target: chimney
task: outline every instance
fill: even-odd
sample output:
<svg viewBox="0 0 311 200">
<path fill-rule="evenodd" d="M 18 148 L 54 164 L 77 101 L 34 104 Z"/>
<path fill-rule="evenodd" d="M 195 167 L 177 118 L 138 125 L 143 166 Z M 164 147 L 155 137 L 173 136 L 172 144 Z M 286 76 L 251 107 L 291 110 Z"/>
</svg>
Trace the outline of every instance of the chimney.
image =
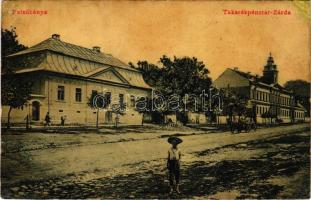
<svg viewBox="0 0 311 200">
<path fill-rule="evenodd" d="M 98 46 L 94 46 L 93 49 L 95 51 L 99 53 L 100 53 L 100 47 Z"/>
<path fill-rule="evenodd" d="M 53 34 L 52 37 L 53 39 L 60 40 L 60 35 L 58 34 Z"/>
<path fill-rule="evenodd" d="M 238 71 L 238 67 L 236 67 L 232 68 L 236 71 Z"/>
</svg>

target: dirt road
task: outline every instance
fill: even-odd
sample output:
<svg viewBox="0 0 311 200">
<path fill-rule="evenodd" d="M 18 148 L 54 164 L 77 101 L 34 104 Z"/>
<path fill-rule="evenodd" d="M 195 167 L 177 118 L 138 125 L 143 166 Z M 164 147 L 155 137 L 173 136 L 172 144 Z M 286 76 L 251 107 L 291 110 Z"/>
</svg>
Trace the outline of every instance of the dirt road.
<svg viewBox="0 0 311 200">
<path fill-rule="evenodd" d="M 2 197 L 27 198 L 89 198 L 93 197 L 106 198 L 192 198 L 196 197 L 213 198 L 260 198 L 295 197 L 300 186 L 309 182 L 309 132 L 307 123 L 289 126 L 259 129 L 255 132 L 248 133 L 232 134 L 228 132 L 216 133 L 200 133 L 194 135 L 180 136 L 184 141 L 180 147 L 183 151 L 182 174 L 182 187 L 183 192 L 181 196 L 167 196 L 167 183 L 165 176 L 165 159 L 168 147 L 166 134 L 139 133 L 141 138 L 110 143 L 101 143 L 101 138 L 96 136 L 97 142 L 83 139 L 83 135 L 71 135 L 67 140 L 66 145 L 60 146 L 55 143 L 48 148 L 14 152 L 4 150 L 2 156 Z M 71 140 L 80 140 L 76 137 L 81 137 L 82 143 L 69 145 Z M 55 133 L 53 141 L 60 141 L 54 138 L 59 136 Z M 306 191 L 302 190 L 300 195 L 306 195 Z M 23 139 L 16 144 L 23 145 Z M 40 144 L 40 138 L 37 136 L 37 143 Z M 3 142 L 9 142 L 4 139 Z"/>
</svg>

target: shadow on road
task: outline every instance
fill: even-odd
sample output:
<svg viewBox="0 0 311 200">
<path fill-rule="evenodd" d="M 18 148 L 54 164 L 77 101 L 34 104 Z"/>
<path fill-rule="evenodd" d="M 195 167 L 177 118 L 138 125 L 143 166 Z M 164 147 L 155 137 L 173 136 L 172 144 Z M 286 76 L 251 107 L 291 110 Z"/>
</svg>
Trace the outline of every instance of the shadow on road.
<svg viewBox="0 0 311 200">
<path fill-rule="evenodd" d="M 30 182 L 24 183 L 14 186 L 2 186 L 2 197 L 9 198 L 120 198 L 177 198 L 210 197 L 220 192 L 235 190 L 239 192 L 232 198 L 254 198 L 261 199 L 280 198 L 309 198 L 309 187 L 310 177 L 309 173 L 310 163 L 309 158 L 310 140 L 309 131 L 298 132 L 271 138 L 226 146 L 221 148 L 211 149 L 195 153 L 197 157 L 207 157 L 213 154 L 217 154 L 222 150 L 232 151 L 241 150 L 248 151 L 254 149 L 265 149 L 264 154 L 246 160 L 242 158 L 238 160 L 225 160 L 218 162 L 214 162 L 196 161 L 183 166 L 182 173 L 181 195 L 168 195 L 168 182 L 162 177 L 157 177 L 150 171 L 106 178 L 101 178 L 83 182 L 75 182 L 59 179 L 36 182 Z M 153 166 L 153 171 L 160 171 L 164 167 L 158 164 Z M 298 176 L 298 183 L 294 185 L 290 185 L 293 176 Z M 287 180 L 282 184 L 271 181 L 278 178 Z M 291 193 L 286 193 L 287 187 L 293 187 Z"/>
</svg>

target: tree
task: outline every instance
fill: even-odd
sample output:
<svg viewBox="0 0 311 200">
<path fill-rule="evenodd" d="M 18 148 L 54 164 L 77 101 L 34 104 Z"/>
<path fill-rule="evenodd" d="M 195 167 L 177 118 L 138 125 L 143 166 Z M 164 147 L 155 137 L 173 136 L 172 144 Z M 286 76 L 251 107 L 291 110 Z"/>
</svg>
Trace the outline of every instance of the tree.
<svg viewBox="0 0 311 200">
<path fill-rule="evenodd" d="M 180 58 L 175 57 L 172 59 L 164 55 L 159 59 L 160 66 L 158 66 L 151 64 L 146 61 L 139 61 L 136 68 L 138 68 L 143 74 L 145 81 L 156 89 L 156 92 L 167 100 L 174 97 L 174 107 L 177 105 L 178 109 L 171 109 L 167 106 L 159 111 L 163 114 L 176 113 L 181 116 L 185 116 L 185 115 L 188 110 L 193 111 L 201 111 L 195 108 L 202 108 L 194 105 L 198 102 L 191 99 L 186 100 L 186 96 L 192 95 L 198 97 L 201 95 L 203 90 L 208 91 L 211 84 L 211 80 L 209 76 L 209 71 L 206 67 L 202 61 L 198 61 L 197 58 L 184 57 Z M 182 117 L 182 119 L 187 119 L 186 118 Z M 186 120 L 182 123 L 185 124 Z"/>
<path fill-rule="evenodd" d="M 308 116 L 310 116 L 310 83 L 306 81 L 302 80 L 290 80 L 285 83 L 284 86 L 287 90 L 293 91 L 295 96 L 295 99 L 299 101 L 306 109 L 308 113 Z"/>
<path fill-rule="evenodd" d="M 31 89 L 32 83 L 29 79 L 30 78 L 22 78 L 17 76 L 13 74 L 14 75 L 3 75 L 1 86 L 2 93 L 1 96 L 2 104 L 4 105 L 8 105 L 9 107 L 7 123 L 7 127 L 9 130 L 11 123 L 10 124 L 11 117 L 11 113 L 12 109 L 23 109 L 24 106 L 27 101 L 30 100 Z"/>
<path fill-rule="evenodd" d="M 95 109 L 96 109 L 96 128 L 98 128 L 99 122 L 99 113 L 100 109 L 102 109 L 107 108 L 110 103 L 110 100 L 106 97 L 108 96 L 103 96 L 102 94 L 98 94 L 98 92 L 97 91 L 93 91 L 91 94 L 90 98 L 88 99 L 88 103 L 87 103 L 90 108 Z"/>
<path fill-rule="evenodd" d="M 4 29 L 6 30 L 1 29 L 1 40 L 2 44 L 1 48 L 2 52 L 1 51 L 2 63 L 2 72 L 1 79 L 2 77 L 1 86 L 1 97 L 2 105 L 8 105 L 9 107 L 7 123 L 7 128 L 10 128 L 11 113 L 12 109 L 22 109 L 25 104 L 30 98 L 32 83 L 32 78 L 28 76 L 29 77 L 24 77 L 14 74 L 15 67 L 20 67 L 20 63 L 16 60 L 12 60 L 5 57 L 16 52 L 26 49 L 27 47 L 21 44 L 19 44 L 18 37 L 16 33 L 15 28 L 11 28 L 11 30 Z"/>
<path fill-rule="evenodd" d="M 111 110 L 112 108 L 112 113 L 116 114 L 115 121 L 115 128 L 118 128 L 119 123 L 120 123 L 119 119 L 121 118 L 119 117 L 125 114 L 126 106 L 126 104 L 122 102 L 117 103 L 119 104 L 113 104 Z"/>
<path fill-rule="evenodd" d="M 141 124 L 143 127 L 144 123 L 144 118 L 146 114 L 151 114 L 153 113 L 152 108 L 152 103 L 153 101 L 149 98 L 142 97 L 138 99 L 135 104 L 135 110 L 140 113 L 142 114 L 142 122 Z"/>
<path fill-rule="evenodd" d="M 256 122 L 256 113 L 254 113 L 252 105 L 248 105 L 250 102 L 247 101 L 247 97 L 234 91 L 229 88 L 225 90 L 221 90 L 223 102 L 223 114 L 229 116 L 229 120 L 228 122 L 230 126 L 234 115 L 236 115 L 240 118 L 243 114 L 244 115 L 251 118 Z"/>
<path fill-rule="evenodd" d="M 6 56 L 23 50 L 27 48 L 27 47 L 22 44 L 20 44 L 18 40 L 18 36 L 16 32 L 16 28 L 12 26 L 10 30 L 6 29 L 1 29 L 1 46 L 2 70 L 2 74 L 15 71 L 14 70 L 14 67 L 17 67 L 13 65 L 14 64 L 9 65 L 8 60 Z"/>
<path fill-rule="evenodd" d="M 162 73 L 161 69 L 157 66 L 153 64 L 151 64 L 146 61 L 138 61 L 137 66 L 133 65 L 130 61 L 129 65 L 134 68 L 138 69 L 142 74 L 146 83 L 151 86 L 156 86 L 159 79 L 162 76 L 161 71 Z"/>
</svg>

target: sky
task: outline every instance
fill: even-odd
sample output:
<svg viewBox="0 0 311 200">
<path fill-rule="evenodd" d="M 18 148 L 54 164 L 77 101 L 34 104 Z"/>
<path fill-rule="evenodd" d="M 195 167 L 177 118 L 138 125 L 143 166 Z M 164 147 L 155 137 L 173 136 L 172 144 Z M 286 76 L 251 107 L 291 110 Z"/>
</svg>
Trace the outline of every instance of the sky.
<svg viewBox="0 0 311 200">
<path fill-rule="evenodd" d="M 302 79 L 309 81 L 310 56 L 309 25 L 310 20 L 306 16 L 305 9 L 309 10 L 308 2 L 270 1 L 172 1 L 59 1 L 21 1 L 2 1 L 2 28 L 16 27 L 19 41 L 26 46 L 32 46 L 50 37 L 54 33 L 60 34 L 61 40 L 78 45 L 90 48 L 94 46 L 100 46 L 102 52 L 109 53 L 127 63 L 131 62 L 135 63 L 139 60 L 146 60 L 156 65 L 162 55 L 182 57 L 183 56 L 196 57 L 204 63 L 210 72 L 210 76 L 214 81 L 227 67 L 237 67 L 243 71 L 261 75 L 270 51 L 278 67 L 279 73 L 279 81 L 282 85 L 288 80 Z M 234 10 L 288 10 L 291 15 L 225 15 L 223 9 Z M 47 11 L 46 15 L 13 14 L 14 10 L 26 10 L 26 9 Z"/>
</svg>

